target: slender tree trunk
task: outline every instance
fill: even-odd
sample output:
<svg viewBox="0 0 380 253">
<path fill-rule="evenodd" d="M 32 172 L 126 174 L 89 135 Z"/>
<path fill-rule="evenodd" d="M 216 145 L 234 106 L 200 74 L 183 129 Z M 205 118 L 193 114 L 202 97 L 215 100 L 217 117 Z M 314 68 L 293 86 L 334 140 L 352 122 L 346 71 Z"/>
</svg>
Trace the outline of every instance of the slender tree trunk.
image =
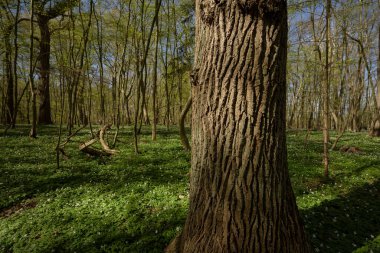
<svg viewBox="0 0 380 253">
<path fill-rule="evenodd" d="M 60 87 L 59 91 L 60 103 L 61 110 L 60 111 L 59 132 L 58 139 L 56 147 L 56 159 L 57 169 L 60 169 L 60 155 L 61 151 L 60 149 L 62 133 L 63 120 L 64 108 L 65 107 L 64 102 L 65 98 L 64 97 L 64 78 L 61 73 L 60 78 Z"/>
<path fill-rule="evenodd" d="M 180 132 L 179 130 L 181 141 L 183 146 L 186 151 L 191 151 L 191 147 L 188 139 L 186 133 L 185 126 L 185 122 L 186 116 L 190 109 L 192 104 L 192 99 L 191 94 L 190 96 L 185 106 L 185 107 L 181 113 L 180 119 L 179 122 L 179 126 Z"/>
<path fill-rule="evenodd" d="M 257 1 L 235 0 L 218 1 L 212 0 L 196 0 L 196 37 L 195 64 L 192 76 L 192 151 L 190 187 L 190 210 L 182 233 L 167 248 L 167 252 L 245 252 L 264 253 L 268 252 L 305 253 L 311 252 L 298 211 L 288 172 L 285 130 L 287 33 L 287 20 L 286 1 L 282 0 Z"/>
<path fill-rule="evenodd" d="M 378 51 L 377 70 L 377 88 L 376 105 L 375 104 L 377 110 L 375 114 L 376 116 L 372 129 L 372 136 L 380 137 L 380 24 L 378 27 Z M 375 96 L 375 94 L 372 95 Z"/>
<path fill-rule="evenodd" d="M 159 19 L 157 16 L 156 25 L 156 30 L 155 49 L 155 54 L 153 70 L 153 85 L 152 90 L 153 90 L 152 94 L 153 114 L 152 135 L 152 140 L 155 141 L 157 137 L 157 103 L 156 99 L 157 93 L 157 86 L 158 58 L 159 30 L 159 26 L 158 21 L 159 23 Z"/>
<path fill-rule="evenodd" d="M 155 15 L 152 24 L 151 24 L 145 48 L 143 48 L 143 56 L 141 60 L 141 65 L 136 67 L 137 73 L 137 85 L 136 89 L 137 95 L 135 112 L 134 133 L 134 138 L 135 154 L 139 153 L 138 148 L 138 127 L 137 129 L 139 111 L 140 97 L 140 91 L 144 84 L 143 73 L 144 75 L 144 70 L 146 66 L 148 53 L 150 46 L 154 27 L 157 21 L 162 0 L 156 0 L 155 3 Z M 143 10 L 144 6 L 144 0 L 142 3 L 142 17 L 144 14 Z"/>
<path fill-rule="evenodd" d="M 6 113 L 7 109 L 6 100 L 6 93 L 5 89 L 6 85 L 6 80 L 5 78 L 1 78 L 2 81 L 2 85 L 0 86 L 2 98 L 1 101 L 1 116 L 0 114 L 1 122 L 2 124 L 6 125 Z M 4 74 L 6 72 L 4 63 L 3 65 L 2 63 L 2 70 Z"/>
<path fill-rule="evenodd" d="M 25 95 L 27 96 L 26 99 L 26 116 L 27 124 L 31 124 L 30 117 L 30 106 L 31 96 L 31 92 L 29 92 Z"/>
<path fill-rule="evenodd" d="M 169 29 L 170 29 L 168 25 L 166 36 L 165 55 L 164 67 L 165 69 L 165 89 L 166 109 L 166 115 L 165 119 L 167 130 L 169 130 L 170 122 L 171 119 L 170 114 L 170 98 L 169 89 L 168 78 L 169 80 L 168 71 L 168 60 L 169 40 L 169 33 L 170 33 Z M 170 11 L 170 1 L 168 0 L 167 3 L 168 12 L 167 13 L 167 22 L 169 25 L 170 21 L 170 15 L 169 17 Z"/>
<path fill-rule="evenodd" d="M 142 95 L 141 104 L 141 108 L 140 123 L 138 131 L 139 135 L 141 132 L 142 124 L 149 125 L 150 123 L 147 107 L 146 95 L 147 81 L 147 70 L 146 63 L 143 65 L 145 66 L 144 71 L 142 74 L 142 79 L 143 81 L 141 87 L 140 86 L 141 92 L 141 97 Z"/>
<path fill-rule="evenodd" d="M 85 83 L 84 66 L 84 62 L 85 56 L 87 53 L 87 49 L 88 39 L 92 21 L 93 5 L 93 1 L 91 0 L 90 3 L 90 9 L 89 18 L 86 28 L 83 22 L 81 7 L 80 5 L 79 11 L 81 19 L 81 23 L 83 32 L 83 47 L 81 48 L 80 55 L 80 61 L 78 70 L 79 70 L 74 79 L 74 86 L 78 87 L 79 85 L 80 80 L 82 80 L 82 85 L 79 92 L 79 105 L 78 103 L 79 109 L 79 113 L 80 123 L 84 125 L 87 125 L 89 121 L 85 111 L 85 104 L 84 97 Z"/>
<path fill-rule="evenodd" d="M 317 107 L 314 128 L 319 130 L 321 123 L 320 125 L 321 104 L 323 103 L 321 98 L 320 85 L 319 87 L 320 80 L 318 79 L 319 75 L 319 66 L 317 63 L 319 60 L 320 65 L 323 65 L 322 55 L 320 47 L 318 43 L 319 39 L 317 36 L 315 17 L 315 10 L 314 8 L 310 16 L 311 25 L 314 42 L 315 51 L 314 58 L 314 66 L 315 70 L 313 74 L 313 92 L 316 96 L 315 102 L 314 102 Z M 315 110 L 313 107 L 313 111 Z"/>
<path fill-rule="evenodd" d="M 326 0 L 326 49 L 325 54 L 326 52 L 325 58 L 326 56 L 325 63 L 325 80 L 323 88 L 323 139 L 324 153 L 323 157 L 324 171 L 324 176 L 327 177 L 329 176 L 329 124 L 330 126 L 329 117 L 329 68 L 330 70 L 329 61 L 329 34 L 330 26 L 329 28 L 331 5 L 331 0 Z"/>
<path fill-rule="evenodd" d="M 351 104 L 350 108 L 351 118 L 351 127 L 352 131 L 357 132 L 361 131 L 360 130 L 360 116 L 361 101 L 363 94 L 364 88 L 363 67 L 363 57 L 359 56 L 358 64 L 357 66 L 357 70 L 356 81 L 354 81 L 351 87 L 351 98 L 350 96 Z"/>
<path fill-rule="evenodd" d="M 13 117 L 12 124 L 12 128 L 16 127 L 17 114 L 19 106 L 19 105 L 20 104 L 15 102 L 18 101 L 18 74 L 17 70 L 18 52 L 18 22 L 20 10 L 21 1 L 19 0 L 17 2 L 17 3 L 15 19 L 14 26 L 14 38 L 13 42 L 14 50 L 13 69 L 14 83 L 14 101 L 15 101 Z"/>
<path fill-rule="evenodd" d="M 100 81 L 99 79 L 100 97 L 100 111 L 102 122 L 100 123 L 105 124 L 106 119 L 105 100 L 104 88 L 105 89 L 104 79 L 103 52 L 103 28 L 102 19 L 101 15 L 100 18 L 94 9 L 93 13 L 96 20 L 97 30 L 97 40 L 98 48 L 99 68 L 99 73 Z"/>
<path fill-rule="evenodd" d="M 34 83 L 34 74 L 33 61 L 34 53 L 33 55 L 34 45 L 34 26 L 33 22 L 34 16 L 34 0 L 30 0 L 30 35 L 29 62 L 29 82 L 31 95 L 32 107 L 32 123 L 31 130 L 29 136 L 33 138 L 37 138 L 37 116 L 36 97 L 36 89 Z"/>
<path fill-rule="evenodd" d="M 87 51 L 86 52 L 86 60 L 87 70 L 88 88 L 88 121 L 92 137 L 94 138 L 95 136 L 92 126 L 92 80 L 90 76 L 90 62 Z M 89 52 L 91 49 L 92 48 L 89 48 Z M 93 4 L 92 0 L 91 3 Z"/>
<path fill-rule="evenodd" d="M 136 86 L 136 101 L 135 105 L 134 124 L 134 146 L 135 154 L 137 154 L 139 153 L 138 142 L 138 120 L 140 105 L 140 96 L 141 92 L 140 88 L 143 84 L 142 77 L 141 64 L 139 63 L 137 63 L 136 71 L 138 74 Z"/>
</svg>

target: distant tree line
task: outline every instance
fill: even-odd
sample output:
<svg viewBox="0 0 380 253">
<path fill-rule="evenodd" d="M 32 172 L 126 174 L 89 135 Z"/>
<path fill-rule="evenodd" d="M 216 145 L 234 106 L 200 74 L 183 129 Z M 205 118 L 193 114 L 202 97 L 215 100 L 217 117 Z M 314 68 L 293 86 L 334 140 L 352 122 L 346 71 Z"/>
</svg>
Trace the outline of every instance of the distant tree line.
<svg viewBox="0 0 380 253">
<path fill-rule="evenodd" d="M 59 124 L 60 120 L 66 125 L 70 133 L 75 125 L 100 124 L 111 123 L 118 126 L 136 122 L 139 130 L 142 124 L 164 124 L 168 127 L 177 122 L 190 94 L 189 73 L 192 67 L 194 31 L 194 5 L 193 1 L 163 0 L 120 0 L 96 1 L 62 0 L 58 1 L 46 0 L 25 1 L 19 0 L 8 0 L 0 3 L 1 66 L 0 122 L 13 128 L 17 123 L 28 124 L 33 123 L 33 94 L 36 94 L 36 123 L 41 124 Z M 33 86 L 30 85 L 30 71 L 32 75 Z"/>
<path fill-rule="evenodd" d="M 190 96 L 190 83 L 193 60 L 195 24 L 194 11 L 194 2 L 190 0 L 108 0 L 104 1 L 94 0 L 87 1 L 75 0 L 9 0 L 0 2 L 0 58 L 0 122 L 8 127 L 13 127 L 17 124 L 59 124 L 62 120 L 71 134 L 74 125 L 105 124 L 111 123 L 117 126 L 134 124 L 136 135 L 143 124 L 152 125 L 152 138 L 155 139 L 156 125 L 163 124 L 168 127 L 179 122 L 181 115 Z M 288 1 L 289 29 L 287 72 L 287 128 L 314 130 L 333 129 L 339 132 L 368 130 L 373 135 L 380 136 L 379 53 L 379 5 L 377 1 L 330 1 L 329 9 L 325 1 L 293 1 Z M 182 113 L 184 119 L 180 122 L 189 122 L 189 115 Z"/>
<path fill-rule="evenodd" d="M 379 38 L 380 34 L 379 17 L 379 1 L 361 1 L 357 0 L 341 1 L 333 1 L 328 1 L 289 1 L 290 23 L 288 66 L 288 89 L 287 124 L 289 128 L 306 129 L 324 129 L 323 116 L 324 111 L 328 110 L 328 128 L 340 131 L 348 130 L 357 132 L 363 130 L 371 131 L 375 135 L 379 135 L 380 124 L 379 117 L 380 109 L 379 56 Z M 324 108 L 324 100 L 328 100 L 327 108 Z M 328 83 L 327 90 L 323 89 L 324 83 Z M 330 17 L 326 23 L 326 15 Z M 330 6 L 325 3 L 330 2 Z"/>
</svg>

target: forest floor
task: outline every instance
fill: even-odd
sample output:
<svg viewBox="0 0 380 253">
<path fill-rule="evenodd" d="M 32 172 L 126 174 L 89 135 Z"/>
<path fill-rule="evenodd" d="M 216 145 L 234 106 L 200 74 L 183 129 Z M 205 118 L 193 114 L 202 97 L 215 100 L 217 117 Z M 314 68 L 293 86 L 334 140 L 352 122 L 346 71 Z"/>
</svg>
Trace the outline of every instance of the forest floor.
<svg viewBox="0 0 380 253">
<path fill-rule="evenodd" d="M 58 133 L 58 127 L 43 127 L 39 129 L 39 138 L 35 140 L 26 137 L 29 129 L 24 125 L 8 132 L 6 137 L 0 129 L 0 252 L 162 252 L 164 248 L 181 228 L 185 221 L 188 205 L 188 182 L 190 163 L 190 155 L 182 150 L 176 128 L 159 128 L 157 142 L 150 141 L 150 128 L 143 128 L 140 144 L 141 155 L 134 154 L 131 128 L 122 128 L 116 148 L 120 152 L 110 158 L 94 159 L 78 151 L 78 142 L 90 140 L 89 130 L 84 130 L 65 146 L 69 159 L 61 161 L 61 168 L 57 170 L 55 149 Z M 338 144 L 338 149 L 344 146 L 359 148 L 359 152 L 350 153 L 338 151 L 331 152 L 331 176 L 329 180 L 323 179 L 321 132 L 311 132 L 307 140 L 305 131 L 288 131 L 288 157 L 290 174 L 297 201 L 315 252 L 380 252 L 380 139 L 371 138 L 365 133 L 346 133 Z M 336 135 L 332 132 L 332 141 Z"/>
</svg>

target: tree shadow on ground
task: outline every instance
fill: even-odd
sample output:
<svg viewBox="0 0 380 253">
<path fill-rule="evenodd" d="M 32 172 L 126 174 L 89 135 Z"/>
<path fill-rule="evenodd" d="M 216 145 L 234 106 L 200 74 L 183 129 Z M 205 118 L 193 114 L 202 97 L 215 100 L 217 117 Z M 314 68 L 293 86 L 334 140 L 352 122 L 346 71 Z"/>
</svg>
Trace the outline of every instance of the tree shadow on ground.
<svg viewBox="0 0 380 253">
<path fill-rule="evenodd" d="M 73 188 L 90 184 L 101 186 L 116 190 L 116 188 L 121 187 L 128 183 L 149 182 L 150 186 L 167 185 L 169 182 L 174 184 L 180 181 L 186 180 L 188 170 L 179 166 L 168 165 L 167 161 L 153 158 L 145 158 L 138 162 L 133 160 L 128 165 L 122 166 L 119 164 L 109 168 L 100 164 L 97 169 L 91 168 L 87 165 L 80 166 L 73 168 L 62 168 L 58 171 L 47 168 L 46 170 L 31 169 L 26 167 L 15 170 L 11 169 L 1 169 L 3 176 L 0 176 L 0 181 L 4 181 L 1 186 L 0 189 L 4 190 L 4 193 L 18 191 L 20 194 L 6 204 L 0 202 L 0 211 L 13 205 L 23 200 L 31 198 L 36 194 L 51 192 L 62 187 Z"/>
<path fill-rule="evenodd" d="M 338 253 L 338 252 L 345 253 L 351 252 L 369 242 L 380 233 L 380 201 L 379 194 L 380 180 L 354 189 L 353 191 L 336 199 L 324 202 L 320 205 L 306 210 L 301 211 L 303 218 L 315 252 Z M 143 209 L 135 209 L 126 211 L 126 215 L 130 214 L 136 217 L 135 221 L 136 227 L 131 229 L 131 224 L 120 224 L 115 228 L 116 224 L 112 224 L 112 220 L 105 219 L 103 224 L 99 227 L 101 234 L 97 235 L 84 235 L 92 239 L 90 243 L 80 245 L 71 245 L 66 241 L 62 241 L 60 245 L 56 244 L 54 248 L 68 249 L 67 247 L 77 247 L 69 250 L 85 250 L 93 252 L 101 252 L 105 250 L 117 252 L 162 252 L 162 250 L 174 236 L 177 227 L 183 225 L 186 215 L 183 209 L 179 207 L 163 211 L 159 216 L 155 216 L 154 213 L 150 213 Z"/>
<path fill-rule="evenodd" d="M 128 183 L 136 183 L 149 181 L 151 186 L 178 182 L 186 180 L 188 169 L 189 154 L 185 152 L 177 145 L 166 146 L 163 157 L 161 146 L 147 146 L 142 148 L 143 153 L 137 156 L 130 150 L 124 149 L 116 156 L 105 160 L 91 158 L 78 152 L 76 143 L 68 144 L 67 149 L 70 159 L 66 161 L 61 161 L 61 168 L 57 170 L 55 162 L 55 151 L 49 149 L 51 145 L 43 145 L 40 151 L 36 150 L 33 144 L 24 139 L 22 143 L 17 143 L 17 150 L 21 150 L 21 154 L 12 153 L 13 147 L 7 146 L 0 158 L 0 211 L 10 207 L 22 201 L 43 193 L 47 193 L 63 187 L 73 188 L 89 184 L 111 189 L 121 187 Z M 40 130 L 42 142 L 49 141 L 50 137 L 55 136 L 53 132 L 54 127 L 47 129 L 45 127 Z M 10 130 L 9 134 L 17 133 L 13 136 L 19 136 L 18 131 L 27 133 L 29 127 L 22 126 Z M 88 135 L 88 130 L 84 131 L 78 136 Z M 167 131 L 160 129 L 159 134 L 163 134 Z M 13 142 L 15 137 L 9 137 Z M 28 155 L 24 157 L 23 152 Z"/>
<path fill-rule="evenodd" d="M 374 183 L 365 185 L 361 187 L 356 188 L 351 192 L 336 199 L 324 202 L 320 205 L 313 208 L 301 211 L 307 230 L 311 239 L 312 245 L 315 251 L 320 252 L 332 253 L 345 252 L 351 252 L 361 246 L 374 239 L 380 232 L 380 200 L 380 181 L 375 181 Z"/>
<path fill-rule="evenodd" d="M 357 168 L 356 168 L 352 171 L 352 175 L 356 175 L 360 174 L 367 169 L 371 167 L 379 166 L 380 169 L 380 159 L 379 161 L 375 161 L 367 164 L 365 164 Z"/>
<path fill-rule="evenodd" d="M 128 222 L 115 224 L 114 221 L 105 219 L 97 229 L 101 232 L 96 234 L 85 235 L 88 239 L 88 243 L 79 245 L 74 245 L 70 244 L 69 240 L 61 243 L 61 245 L 54 245 L 53 249 L 57 252 L 66 252 L 70 251 L 85 252 L 111 252 L 146 253 L 163 252 L 163 250 L 175 236 L 179 228 L 184 224 L 186 216 L 186 211 L 179 209 L 168 209 L 160 212 L 160 216 L 147 212 L 143 209 L 134 209 L 132 213 L 126 212 L 126 216 L 133 214 L 134 218 L 129 217 L 130 220 L 134 219 L 135 225 Z"/>
<path fill-rule="evenodd" d="M 130 198 L 122 214 L 108 215 L 97 212 L 89 212 L 89 210 L 65 213 L 47 213 L 46 222 L 50 222 L 49 226 L 44 227 L 44 230 L 38 230 L 29 229 L 29 233 L 30 252 L 115 252 L 142 253 L 147 252 L 151 253 L 158 252 L 162 252 L 184 223 L 186 215 L 186 209 L 182 208 L 172 208 L 157 210 L 147 207 L 137 199 Z M 6 252 L 12 252 L 13 244 L 0 245 L 0 252 L 2 248 Z M 18 230 L 14 230 L 16 238 L 24 236 L 24 230 Z"/>
<path fill-rule="evenodd" d="M 17 137 L 24 136 L 28 137 L 30 132 L 31 127 L 30 125 L 20 124 L 22 125 L 18 125 L 14 128 L 7 129 L 5 136 L 4 133 L 6 129 L 4 126 L 0 126 L 0 137 Z M 52 136 L 57 137 L 59 132 L 59 128 L 55 125 L 45 125 L 41 127 L 37 127 L 37 137 L 42 136 Z M 63 125 L 63 131 L 65 131 L 65 127 Z"/>
</svg>

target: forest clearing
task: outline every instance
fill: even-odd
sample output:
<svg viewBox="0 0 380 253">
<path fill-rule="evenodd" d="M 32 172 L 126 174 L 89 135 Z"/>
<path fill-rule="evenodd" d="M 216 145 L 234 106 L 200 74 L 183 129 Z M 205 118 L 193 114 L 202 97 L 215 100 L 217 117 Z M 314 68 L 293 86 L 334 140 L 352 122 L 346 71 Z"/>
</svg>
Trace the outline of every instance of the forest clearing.
<svg viewBox="0 0 380 253">
<path fill-rule="evenodd" d="M 0 0 L 0 253 L 55 252 L 259 253 L 380 252 L 380 2 L 376 0 Z"/>
<path fill-rule="evenodd" d="M 94 159 L 79 152 L 77 142 L 89 139 L 89 129 L 84 130 L 67 145 L 67 153 L 70 158 L 62 162 L 61 168 L 57 170 L 54 151 L 58 127 L 42 127 L 40 138 L 33 142 L 26 136 L 29 129 L 25 126 L 9 132 L 9 136 L 1 137 L 1 143 L 7 144 L 0 150 L 0 187 L 1 191 L 0 201 L 0 252 L 162 252 L 184 223 L 188 208 L 190 154 L 182 149 L 176 127 L 168 131 L 163 127 L 158 128 L 158 142 L 150 141 L 150 129 L 144 128 L 141 137 L 141 152 L 138 156 L 134 154 L 132 128 L 122 129 L 120 135 L 121 141 L 116 147 L 120 152 L 112 158 Z M 375 141 L 364 133 L 353 133 L 345 135 L 342 139 L 339 147 L 348 146 L 360 147 L 360 153 L 348 153 L 337 150 L 331 153 L 331 178 L 326 183 L 321 175 L 322 168 L 321 157 L 323 152 L 320 132 L 312 132 L 305 144 L 306 131 L 288 131 L 289 170 L 298 205 L 315 252 L 379 252 L 380 248 L 379 224 L 380 210 L 380 157 L 379 140 Z"/>
</svg>

